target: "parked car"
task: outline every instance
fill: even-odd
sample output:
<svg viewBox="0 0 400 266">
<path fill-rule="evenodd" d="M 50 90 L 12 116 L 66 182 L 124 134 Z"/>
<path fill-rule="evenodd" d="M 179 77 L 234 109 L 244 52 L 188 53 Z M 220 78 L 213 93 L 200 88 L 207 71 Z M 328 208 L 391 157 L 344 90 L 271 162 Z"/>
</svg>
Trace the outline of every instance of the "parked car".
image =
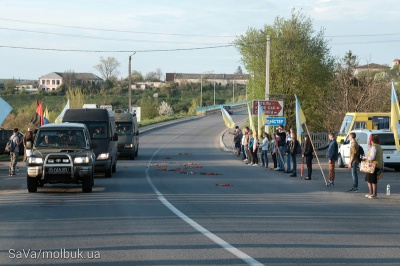
<svg viewBox="0 0 400 266">
<path fill-rule="evenodd" d="M 8 141 L 12 135 L 13 133 L 13 129 L 0 129 L 0 155 L 5 154 L 10 154 L 7 152 L 5 152 L 5 147 Z M 21 144 L 19 146 L 19 155 L 24 155 L 24 147 L 22 141 Z M 19 137 L 21 140 L 24 136 L 25 135 L 21 132 L 19 132 Z"/>
<path fill-rule="evenodd" d="M 228 105 L 222 107 L 227 111 L 229 115 L 233 115 L 233 111 L 231 107 L 232 106 L 226 106 Z"/>
<path fill-rule="evenodd" d="M 393 131 L 385 130 L 372 130 L 365 129 L 361 130 L 352 130 L 356 135 L 356 139 L 359 145 L 364 149 L 366 154 L 368 150 L 368 140 L 371 135 L 376 135 L 379 137 L 381 146 L 383 151 L 383 159 L 385 167 L 393 168 L 397 171 L 400 171 L 400 153 L 396 149 L 394 135 Z M 338 163 L 339 167 L 343 167 L 348 165 L 350 160 L 350 140 L 348 135 L 345 140 L 341 140 L 339 150 Z"/>
</svg>

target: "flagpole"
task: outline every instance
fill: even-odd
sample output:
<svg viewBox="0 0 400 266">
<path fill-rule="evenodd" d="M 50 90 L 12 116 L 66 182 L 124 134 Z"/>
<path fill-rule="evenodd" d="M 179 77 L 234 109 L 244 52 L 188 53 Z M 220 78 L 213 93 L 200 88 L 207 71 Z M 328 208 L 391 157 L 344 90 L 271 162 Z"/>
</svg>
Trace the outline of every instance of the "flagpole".
<svg viewBox="0 0 400 266">
<path fill-rule="evenodd" d="M 323 177 L 326 185 L 327 185 L 327 183 L 325 175 L 322 168 L 318 157 L 317 152 L 315 152 L 315 155 L 319 166 Z M 304 124 L 306 128 L 307 134 L 311 137 L 309 138 L 312 146 L 313 150 L 315 150 L 315 148 L 310 134 L 307 126 L 305 122 Z"/>
</svg>

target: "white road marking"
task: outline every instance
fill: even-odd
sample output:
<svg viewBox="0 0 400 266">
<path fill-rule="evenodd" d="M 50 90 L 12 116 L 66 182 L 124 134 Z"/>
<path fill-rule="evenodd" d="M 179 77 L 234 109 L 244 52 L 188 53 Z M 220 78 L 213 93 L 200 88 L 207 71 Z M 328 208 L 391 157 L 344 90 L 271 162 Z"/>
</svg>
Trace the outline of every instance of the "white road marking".
<svg viewBox="0 0 400 266">
<path fill-rule="evenodd" d="M 195 229 L 203 235 L 222 247 L 229 252 L 245 262 L 250 265 L 255 266 L 263 265 L 263 264 L 236 248 L 219 237 L 206 229 L 196 222 L 180 211 L 166 199 L 153 183 L 150 178 L 149 174 L 149 170 L 154 156 L 158 153 L 161 148 L 160 148 L 154 152 L 149 161 L 147 167 L 145 171 L 147 181 L 157 195 L 159 200 L 169 209 L 176 215 Z"/>
</svg>

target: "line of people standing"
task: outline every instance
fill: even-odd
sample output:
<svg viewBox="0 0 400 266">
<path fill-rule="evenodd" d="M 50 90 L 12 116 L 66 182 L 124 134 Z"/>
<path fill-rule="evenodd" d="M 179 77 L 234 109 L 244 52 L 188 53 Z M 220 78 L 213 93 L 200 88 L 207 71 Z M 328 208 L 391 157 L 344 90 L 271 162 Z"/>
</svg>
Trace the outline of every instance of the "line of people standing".
<svg viewBox="0 0 400 266">
<path fill-rule="evenodd" d="M 300 154 L 307 159 L 308 175 L 306 180 L 311 180 L 313 151 L 308 134 L 305 138 L 306 144 L 304 153 L 302 152 L 301 145 L 297 139 L 296 132 L 295 134 L 294 130 L 286 131 L 282 125 L 276 129 L 276 134 L 272 136 L 265 132 L 262 133 L 263 139 L 260 143 L 252 130 L 248 127 L 243 128 L 243 132 L 236 125 L 234 135 L 235 155 L 238 156 L 243 153 L 243 161 L 248 165 L 257 166 L 261 166 L 265 168 L 269 168 L 269 163 L 268 154 L 270 154 L 273 162 L 273 169 L 277 171 L 282 171 L 286 173 L 290 173 L 292 178 L 297 176 L 297 161 L 296 157 Z M 260 155 L 262 165 L 259 165 L 258 155 Z M 284 168 L 286 164 L 286 169 Z"/>
</svg>

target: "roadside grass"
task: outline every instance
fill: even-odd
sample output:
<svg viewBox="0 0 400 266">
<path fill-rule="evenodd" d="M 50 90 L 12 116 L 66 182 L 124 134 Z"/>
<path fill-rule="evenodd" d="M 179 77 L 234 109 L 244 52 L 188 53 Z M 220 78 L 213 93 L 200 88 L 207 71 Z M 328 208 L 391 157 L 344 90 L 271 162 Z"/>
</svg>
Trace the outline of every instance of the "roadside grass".
<svg viewBox="0 0 400 266">
<path fill-rule="evenodd" d="M 158 123 L 182 118 L 187 117 L 189 116 L 185 114 L 186 115 L 181 115 L 165 116 L 161 116 L 155 117 L 157 118 L 143 120 L 139 123 L 139 127 L 141 127 Z"/>
</svg>

